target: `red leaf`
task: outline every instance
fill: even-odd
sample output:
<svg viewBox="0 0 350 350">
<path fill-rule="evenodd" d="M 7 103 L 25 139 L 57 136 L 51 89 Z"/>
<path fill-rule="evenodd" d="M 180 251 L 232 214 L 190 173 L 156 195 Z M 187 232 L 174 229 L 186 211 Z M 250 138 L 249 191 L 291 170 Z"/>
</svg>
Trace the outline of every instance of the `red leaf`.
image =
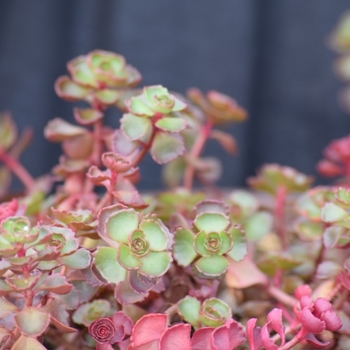
<svg viewBox="0 0 350 350">
<path fill-rule="evenodd" d="M 277 308 L 274 308 L 267 316 L 267 320 L 269 324 L 269 328 L 270 327 L 277 333 L 278 333 L 281 339 L 281 345 L 284 345 L 285 341 L 284 327 L 282 323 L 282 310 Z"/>
<path fill-rule="evenodd" d="M 232 319 L 229 319 L 224 325 L 215 329 L 212 335 L 211 339 L 211 343 L 215 350 L 230 349 L 234 349 L 243 343 L 246 339 L 245 333 L 242 328 L 240 324 Z"/>
<path fill-rule="evenodd" d="M 165 331 L 162 335 L 159 342 L 159 349 L 164 350 L 191 350 L 191 342 L 190 338 L 191 326 L 188 324 L 178 324 L 173 326 Z"/>
<path fill-rule="evenodd" d="M 301 313 L 301 322 L 304 329 L 306 331 L 309 333 L 316 334 L 321 333 L 324 329 L 325 331 L 325 322 L 322 321 L 314 316 L 309 309 L 305 308 L 304 308 Z"/>
<path fill-rule="evenodd" d="M 260 327 L 256 327 L 256 323 L 257 319 L 256 318 L 252 318 L 247 321 L 246 328 L 247 336 L 250 348 L 250 350 L 257 350 L 261 349 L 262 345 L 261 338 L 261 329 Z"/>
<path fill-rule="evenodd" d="M 193 335 L 191 340 L 192 350 L 213 350 L 213 349 L 210 343 L 211 337 L 214 330 L 214 328 L 210 327 L 203 327 L 205 328 L 198 329 Z"/>
<path fill-rule="evenodd" d="M 132 331 L 131 337 L 131 341 L 132 349 L 143 350 L 141 349 L 158 350 L 158 342 L 162 334 L 167 328 L 167 316 L 164 314 L 148 314 L 139 319 L 135 325 Z"/>
</svg>

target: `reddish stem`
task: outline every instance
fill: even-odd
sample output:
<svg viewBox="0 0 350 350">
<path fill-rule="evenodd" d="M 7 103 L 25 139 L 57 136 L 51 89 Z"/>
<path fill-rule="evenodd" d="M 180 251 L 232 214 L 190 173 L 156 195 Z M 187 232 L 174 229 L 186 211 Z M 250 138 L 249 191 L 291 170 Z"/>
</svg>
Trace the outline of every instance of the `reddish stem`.
<svg viewBox="0 0 350 350">
<path fill-rule="evenodd" d="M 194 159 L 198 158 L 203 149 L 206 142 L 211 132 L 213 126 L 212 122 L 208 121 L 201 127 L 201 129 L 197 139 L 195 141 L 191 150 L 189 154 L 190 155 L 190 159 Z M 188 190 L 190 191 L 192 189 L 195 170 L 195 168 L 193 164 L 188 164 L 185 171 L 184 178 L 184 187 Z"/>
<path fill-rule="evenodd" d="M 151 147 L 155 136 L 156 134 L 156 128 L 153 124 L 152 127 L 152 132 L 150 137 L 147 143 L 143 144 L 143 147 L 137 156 L 132 163 L 132 166 L 135 167 L 137 166 L 147 153 Z"/>
<path fill-rule="evenodd" d="M 284 251 L 288 246 L 288 240 L 286 235 L 285 226 L 285 210 L 286 198 L 287 192 L 285 187 L 283 186 L 278 186 L 276 196 L 275 218 L 276 222 L 276 229 L 277 233 L 281 240 Z"/>
<path fill-rule="evenodd" d="M 112 205 L 113 203 L 114 198 L 112 193 L 115 189 L 116 184 L 117 180 L 117 174 L 114 172 L 112 172 L 110 182 L 109 191 L 109 204 Z"/>
<path fill-rule="evenodd" d="M 0 160 L 4 163 L 6 167 L 16 175 L 26 188 L 27 191 L 30 191 L 35 185 L 35 181 L 32 177 L 19 161 L 15 158 L 9 154 L 3 149 L 0 146 Z"/>
</svg>

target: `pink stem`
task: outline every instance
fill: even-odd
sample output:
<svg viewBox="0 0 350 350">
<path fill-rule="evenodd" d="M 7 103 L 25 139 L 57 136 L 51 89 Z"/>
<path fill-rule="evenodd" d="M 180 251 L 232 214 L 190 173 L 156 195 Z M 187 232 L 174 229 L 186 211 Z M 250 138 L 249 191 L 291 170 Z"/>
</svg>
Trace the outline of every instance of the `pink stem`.
<svg viewBox="0 0 350 350">
<path fill-rule="evenodd" d="M 204 146 L 209 136 L 212 129 L 213 125 L 210 121 L 207 121 L 202 127 L 198 136 L 190 152 L 191 159 L 192 158 L 198 158 L 203 149 Z M 195 169 L 194 165 L 190 164 L 188 164 L 185 171 L 184 178 L 184 186 L 187 190 L 191 190 L 193 185 L 193 181 L 195 170 Z"/>
<path fill-rule="evenodd" d="M 285 208 L 286 196 L 287 192 L 285 187 L 284 186 L 280 186 L 277 188 L 276 201 L 275 216 L 277 233 L 279 236 L 282 242 L 283 249 L 286 249 L 288 246 L 288 240 L 286 234 L 285 227 L 285 223 L 284 219 L 285 215 Z"/>
<path fill-rule="evenodd" d="M 6 167 L 10 170 L 16 175 L 26 188 L 27 191 L 30 191 L 35 185 L 35 181 L 32 177 L 19 161 L 6 152 L 4 149 L 0 148 L 0 160 L 4 163 Z"/>
</svg>

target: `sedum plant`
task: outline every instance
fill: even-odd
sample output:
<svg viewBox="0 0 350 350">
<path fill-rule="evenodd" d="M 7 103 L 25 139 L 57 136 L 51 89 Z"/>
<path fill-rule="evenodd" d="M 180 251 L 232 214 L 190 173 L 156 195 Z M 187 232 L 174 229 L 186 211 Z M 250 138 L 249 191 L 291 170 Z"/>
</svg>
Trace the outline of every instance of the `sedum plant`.
<svg viewBox="0 0 350 350">
<path fill-rule="evenodd" d="M 287 166 L 268 164 L 248 180 L 249 189 L 218 189 L 215 184 L 223 169 L 218 159 L 203 155 L 207 140 L 214 139 L 228 153 L 234 155 L 238 148 L 232 135 L 223 130 L 227 125 L 245 121 L 248 113 L 231 97 L 216 91 L 203 92 L 193 87 L 184 95 L 169 90 L 161 85 L 138 87 L 142 75 L 119 54 L 97 50 L 69 61 L 68 74 L 57 79 L 54 91 L 64 100 L 83 103 L 73 110 L 75 124 L 56 117 L 45 126 L 44 135 L 49 141 L 61 144 L 62 154 L 50 174 L 34 179 L 19 161 L 33 134 L 29 128 L 20 133 L 9 113 L 0 115 L 0 349 L 27 350 L 37 349 L 158 350 L 263 350 L 301 350 L 315 348 L 346 350 L 350 348 L 350 211 L 348 137 L 335 141 L 327 147 L 317 169 L 326 176 L 342 176 L 340 184 L 313 187 L 313 178 Z M 156 163 L 163 165 L 163 177 L 168 189 L 148 194 L 138 191 L 143 159 L 148 153 Z M 330 42 L 343 55 L 348 54 L 350 33 L 348 17 L 343 17 Z M 122 113 L 119 127 L 114 128 L 105 124 L 105 111 L 115 108 Z M 23 183 L 23 192 L 12 194 L 10 185 L 13 174 Z M 346 55 L 339 70 L 346 74 Z"/>
</svg>

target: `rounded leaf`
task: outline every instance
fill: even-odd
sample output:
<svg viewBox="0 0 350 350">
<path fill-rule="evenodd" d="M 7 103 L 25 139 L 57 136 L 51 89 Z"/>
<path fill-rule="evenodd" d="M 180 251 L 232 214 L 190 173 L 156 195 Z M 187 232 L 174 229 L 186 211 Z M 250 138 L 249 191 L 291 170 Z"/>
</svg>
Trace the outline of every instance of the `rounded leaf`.
<svg viewBox="0 0 350 350">
<path fill-rule="evenodd" d="M 195 227 L 200 231 L 203 231 L 207 233 L 212 232 L 217 232 L 224 231 L 228 227 L 230 223 L 229 219 L 225 214 L 221 213 L 210 213 L 206 212 L 208 213 L 203 213 L 196 216 L 194 223 Z"/>
<path fill-rule="evenodd" d="M 156 252 L 150 251 L 148 254 L 140 258 L 142 265 L 139 270 L 139 272 L 147 276 L 152 277 L 159 277 L 165 274 L 169 268 L 170 264 L 172 260 L 170 252 Z"/>
<path fill-rule="evenodd" d="M 324 207 L 322 208 L 322 212 L 321 217 L 324 222 L 331 223 L 339 221 L 345 219 L 348 215 L 347 211 L 333 203 L 326 203 Z"/>
<path fill-rule="evenodd" d="M 166 350 L 191 350 L 191 342 L 190 338 L 191 330 L 191 326 L 188 324 L 176 324 L 165 331 L 162 335 L 159 341 L 159 349 Z"/>
<path fill-rule="evenodd" d="M 195 265 L 199 272 L 206 276 L 211 277 L 218 277 L 225 273 L 227 269 L 229 264 L 227 259 L 225 257 L 218 255 L 212 255 L 214 256 L 207 257 L 203 257 L 196 262 Z"/>
<path fill-rule="evenodd" d="M 186 297 L 178 302 L 178 308 L 180 316 L 187 322 L 191 324 L 194 328 L 198 328 L 200 327 L 200 323 L 199 314 L 201 308 L 201 304 L 199 300 L 195 298 L 190 296 L 186 296 Z"/>
<path fill-rule="evenodd" d="M 166 250 L 168 243 L 168 239 L 169 231 L 168 233 L 164 232 L 165 226 L 161 227 L 158 223 L 153 220 L 143 220 L 140 225 L 140 229 L 144 232 L 145 237 L 148 241 L 150 246 L 150 249 L 154 251 L 161 251 Z"/>
<path fill-rule="evenodd" d="M 152 144 L 151 149 L 151 154 L 153 159 L 159 164 L 164 164 L 169 162 L 174 159 L 183 154 L 185 150 L 182 137 L 177 134 L 171 134 L 164 132 L 157 132 Z"/>
<path fill-rule="evenodd" d="M 15 320 L 17 325 L 20 329 L 21 333 L 25 335 L 35 337 L 39 336 L 44 333 L 48 326 L 50 322 L 50 317 L 49 313 L 41 311 L 33 307 L 25 307 L 19 312 L 15 315 Z"/>
<path fill-rule="evenodd" d="M 128 270 L 138 269 L 141 265 L 142 264 L 140 258 L 136 257 L 129 246 L 125 244 L 121 244 L 119 248 L 118 260 L 123 267 Z"/>
<path fill-rule="evenodd" d="M 193 244 L 195 236 L 190 230 L 181 228 L 176 231 L 174 236 L 175 242 L 173 248 L 173 254 L 175 259 L 180 266 L 186 266 L 190 265 L 197 255 L 196 251 L 194 249 Z"/>
<path fill-rule="evenodd" d="M 132 141 L 139 140 L 150 133 L 152 129 L 152 124 L 149 118 L 135 115 L 130 113 L 125 113 L 120 121 L 122 130 L 127 138 Z"/>
<path fill-rule="evenodd" d="M 185 129 L 187 125 L 187 121 L 184 119 L 173 117 L 163 117 L 155 123 L 155 126 L 160 129 L 171 133 L 177 133 Z"/>
</svg>

